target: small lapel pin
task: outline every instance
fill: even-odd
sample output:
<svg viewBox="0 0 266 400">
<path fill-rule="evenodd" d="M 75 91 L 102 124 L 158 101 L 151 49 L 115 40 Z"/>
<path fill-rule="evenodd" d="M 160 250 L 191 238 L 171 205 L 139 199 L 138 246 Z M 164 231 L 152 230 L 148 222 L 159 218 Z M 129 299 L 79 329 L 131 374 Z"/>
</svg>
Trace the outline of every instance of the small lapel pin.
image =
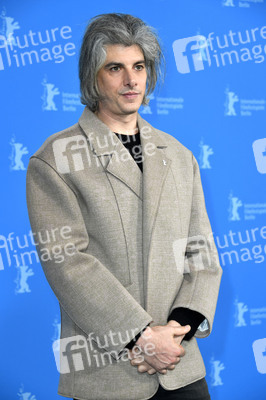
<svg viewBox="0 0 266 400">
<path fill-rule="evenodd" d="M 167 164 L 166 160 L 163 159 L 163 164 L 166 165 Z"/>
</svg>

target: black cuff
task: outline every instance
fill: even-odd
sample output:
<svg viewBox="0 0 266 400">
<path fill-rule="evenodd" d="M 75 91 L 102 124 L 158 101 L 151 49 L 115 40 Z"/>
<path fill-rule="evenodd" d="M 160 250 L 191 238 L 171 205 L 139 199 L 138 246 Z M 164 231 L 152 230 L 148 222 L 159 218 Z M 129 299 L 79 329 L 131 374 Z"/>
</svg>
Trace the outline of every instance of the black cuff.
<svg viewBox="0 0 266 400">
<path fill-rule="evenodd" d="M 167 320 L 167 321 L 174 320 L 181 324 L 182 326 L 189 325 L 191 326 L 191 330 L 186 334 L 183 340 L 189 340 L 193 337 L 196 332 L 199 325 L 203 322 L 205 318 L 202 314 L 192 310 L 185 308 L 180 307 L 175 309 L 174 309 L 169 316 Z"/>
</svg>

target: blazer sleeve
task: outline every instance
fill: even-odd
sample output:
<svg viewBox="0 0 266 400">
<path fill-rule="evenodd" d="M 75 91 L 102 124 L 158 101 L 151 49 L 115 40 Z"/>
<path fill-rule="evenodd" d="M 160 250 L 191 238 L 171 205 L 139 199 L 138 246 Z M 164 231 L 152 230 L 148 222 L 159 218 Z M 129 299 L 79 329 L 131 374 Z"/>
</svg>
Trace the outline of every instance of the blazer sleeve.
<svg viewBox="0 0 266 400">
<path fill-rule="evenodd" d="M 205 317 L 204 321 L 200 324 L 195 334 L 196 337 L 206 337 L 211 333 L 213 324 L 222 273 L 222 269 L 219 262 L 219 258 L 213 237 L 211 226 L 207 214 L 198 163 L 192 154 L 193 170 L 193 189 L 189 229 L 185 253 L 185 264 L 182 284 L 177 294 L 174 302 L 171 308 L 170 313 L 175 309 L 180 307 L 189 309 L 197 312 L 201 314 Z"/>
<path fill-rule="evenodd" d="M 55 231 L 54 237 L 49 243 L 41 244 L 35 241 L 38 254 L 46 277 L 51 287 L 64 310 L 75 323 L 88 335 L 93 333 L 93 338 L 99 338 L 100 343 L 105 343 L 104 339 L 111 331 L 117 339 L 109 341 L 106 350 L 118 355 L 125 347 L 125 336 L 129 342 L 152 321 L 151 317 L 130 294 L 126 289 L 100 261 L 86 251 L 90 241 L 75 192 L 71 188 L 52 166 L 42 159 L 33 156 L 30 160 L 27 172 L 26 188 L 28 212 L 32 230 L 35 233 L 59 229 L 64 226 L 69 228 L 68 235 L 60 235 Z M 64 260 L 59 262 L 55 254 L 60 250 L 64 249 Z M 117 340 L 118 332 L 124 340 L 124 344 Z"/>
</svg>

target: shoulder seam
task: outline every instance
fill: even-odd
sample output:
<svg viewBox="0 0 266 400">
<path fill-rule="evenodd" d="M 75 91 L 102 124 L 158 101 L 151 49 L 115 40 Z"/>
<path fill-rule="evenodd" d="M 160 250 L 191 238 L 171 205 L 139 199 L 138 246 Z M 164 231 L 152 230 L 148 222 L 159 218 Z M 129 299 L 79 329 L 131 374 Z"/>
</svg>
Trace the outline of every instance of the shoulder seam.
<svg viewBox="0 0 266 400">
<path fill-rule="evenodd" d="M 54 167 L 49 164 L 48 162 L 37 156 L 34 155 L 29 158 L 31 159 L 35 158 L 43 162 L 49 166 L 58 176 L 69 188 L 72 191 L 76 198 L 77 198 L 77 195 L 70 185 L 66 182 L 63 178 Z"/>
</svg>

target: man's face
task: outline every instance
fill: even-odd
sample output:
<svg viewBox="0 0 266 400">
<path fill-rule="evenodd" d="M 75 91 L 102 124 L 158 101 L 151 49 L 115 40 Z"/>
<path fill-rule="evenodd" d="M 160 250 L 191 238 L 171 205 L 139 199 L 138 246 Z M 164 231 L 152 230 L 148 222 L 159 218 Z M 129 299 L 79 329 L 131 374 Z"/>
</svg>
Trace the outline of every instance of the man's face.
<svg viewBox="0 0 266 400">
<path fill-rule="evenodd" d="M 108 45 L 106 48 L 107 56 L 104 64 L 98 73 L 97 80 L 99 91 L 103 99 L 99 103 L 99 114 L 103 113 L 107 114 L 111 117 L 115 118 L 119 116 L 133 114 L 137 112 L 142 102 L 145 93 L 147 76 L 143 52 L 141 50 L 137 45 L 128 46 L 126 47 L 122 45 Z"/>
</svg>

